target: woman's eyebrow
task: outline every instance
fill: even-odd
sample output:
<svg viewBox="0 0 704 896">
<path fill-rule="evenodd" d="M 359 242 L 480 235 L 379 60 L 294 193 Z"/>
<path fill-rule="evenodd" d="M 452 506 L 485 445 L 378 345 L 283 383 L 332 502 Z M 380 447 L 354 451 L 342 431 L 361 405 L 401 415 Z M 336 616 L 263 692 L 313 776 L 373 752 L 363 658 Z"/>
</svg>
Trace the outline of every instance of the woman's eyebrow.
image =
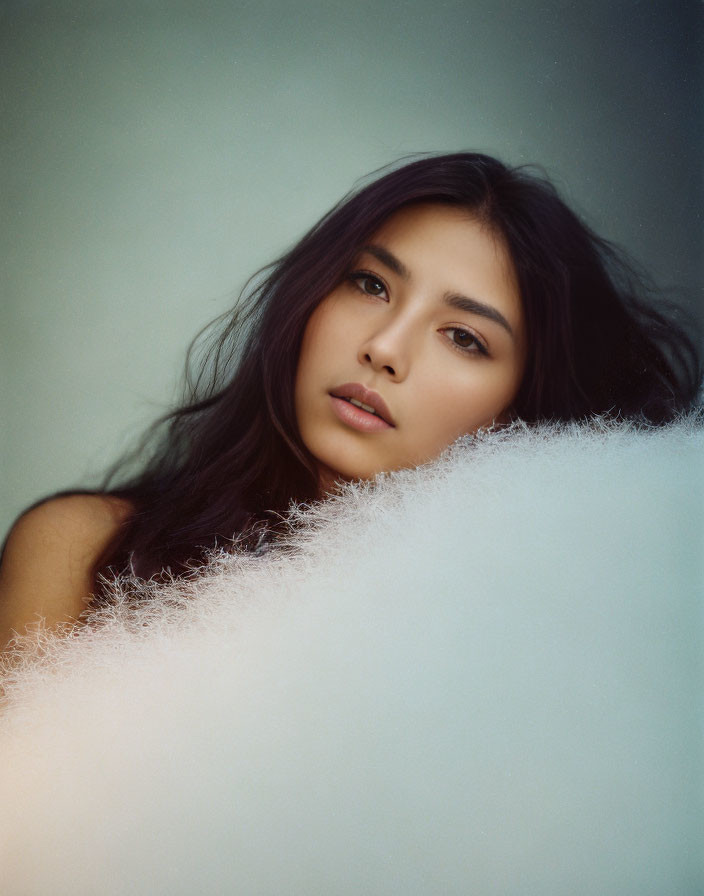
<svg viewBox="0 0 704 896">
<path fill-rule="evenodd" d="M 445 303 L 449 306 L 468 313 L 479 315 L 500 325 L 513 337 L 514 335 L 512 327 L 503 315 L 494 307 L 469 297 L 453 293 L 446 293 L 443 298 Z M 362 252 L 367 252 L 376 258 L 404 280 L 410 280 L 411 274 L 408 268 L 392 253 L 380 245 L 369 244 L 362 247 Z"/>
<path fill-rule="evenodd" d="M 478 315 L 495 322 L 502 326 L 513 338 L 514 335 L 513 330 L 511 326 L 504 316 L 494 307 L 481 302 L 475 299 L 458 294 L 451 293 L 446 293 L 443 298 L 446 304 L 459 310 Z"/>
<path fill-rule="evenodd" d="M 369 244 L 362 247 L 361 251 L 370 253 L 394 272 L 405 280 L 409 280 L 411 276 L 409 269 L 394 255 L 389 251 L 383 247 L 375 244 Z"/>
</svg>

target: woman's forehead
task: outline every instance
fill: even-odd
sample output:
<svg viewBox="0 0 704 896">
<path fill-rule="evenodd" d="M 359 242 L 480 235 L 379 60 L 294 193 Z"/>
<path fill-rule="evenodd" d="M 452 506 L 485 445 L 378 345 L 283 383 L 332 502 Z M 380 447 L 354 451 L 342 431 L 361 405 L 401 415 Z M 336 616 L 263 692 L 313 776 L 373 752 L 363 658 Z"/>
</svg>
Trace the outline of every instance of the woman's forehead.
<svg viewBox="0 0 704 896">
<path fill-rule="evenodd" d="M 424 277 L 436 277 L 439 286 L 456 290 L 472 289 L 487 292 L 503 305 L 516 317 L 521 317 L 522 309 L 517 278 L 512 260 L 503 238 L 465 207 L 435 203 L 422 203 L 402 208 L 393 214 L 373 233 L 359 250 L 360 255 L 366 252 L 372 255 L 386 268 L 404 280 L 411 281 Z"/>
</svg>

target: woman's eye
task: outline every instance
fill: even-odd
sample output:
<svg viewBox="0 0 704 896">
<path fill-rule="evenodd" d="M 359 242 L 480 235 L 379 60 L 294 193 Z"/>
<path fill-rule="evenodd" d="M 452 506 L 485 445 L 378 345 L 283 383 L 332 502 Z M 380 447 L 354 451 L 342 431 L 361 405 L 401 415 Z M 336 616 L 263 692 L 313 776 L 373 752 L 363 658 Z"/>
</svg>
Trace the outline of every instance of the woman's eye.
<svg viewBox="0 0 704 896">
<path fill-rule="evenodd" d="M 460 328 L 447 328 L 445 332 L 451 340 L 454 347 L 463 352 L 471 354 L 477 353 L 488 355 L 487 347 L 474 335 L 470 331 Z"/>
<path fill-rule="evenodd" d="M 384 297 L 386 292 L 385 284 L 378 278 L 368 273 L 362 272 L 358 272 L 351 274 L 349 279 L 363 292 L 368 295 Z"/>
</svg>

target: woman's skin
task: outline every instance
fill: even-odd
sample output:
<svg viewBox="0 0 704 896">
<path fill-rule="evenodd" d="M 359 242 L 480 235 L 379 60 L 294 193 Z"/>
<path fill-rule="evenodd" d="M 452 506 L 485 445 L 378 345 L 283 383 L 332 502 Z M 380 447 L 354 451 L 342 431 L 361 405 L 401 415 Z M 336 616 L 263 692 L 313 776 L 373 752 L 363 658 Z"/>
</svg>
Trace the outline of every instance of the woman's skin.
<svg viewBox="0 0 704 896">
<path fill-rule="evenodd" d="M 321 302 L 309 320 L 302 343 L 295 390 L 296 415 L 303 442 L 319 463 L 322 487 L 331 486 L 337 478 L 368 479 L 380 472 L 415 466 L 434 458 L 460 436 L 507 418 L 523 375 L 525 352 L 523 311 L 510 258 L 502 243 L 465 210 L 441 204 L 424 204 L 404 208 L 386 220 L 359 255 L 348 278 Z M 385 406 L 383 412 L 391 426 L 342 400 L 355 390 L 349 384 L 365 387 L 354 397 L 371 407 L 380 397 Z"/>
<path fill-rule="evenodd" d="M 0 568 L 0 648 L 7 646 L 14 632 L 22 634 L 42 619 L 49 630 L 64 622 L 73 622 L 86 608 L 93 589 L 92 572 L 95 563 L 116 533 L 119 526 L 132 509 L 128 502 L 110 496 L 90 495 L 70 495 L 55 498 L 29 510 L 16 523 L 9 535 Z"/>
<path fill-rule="evenodd" d="M 314 311 L 304 334 L 295 387 L 296 414 L 303 442 L 319 464 L 321 493 L 331 489 L 340 479 L 369 479 L 379 472 L 414 466 L 432 459 L 461 435 L 508 418 L 522 376 L 526 349 L 522 308 L 511 261 L 502 243 L 463 209 L 423 203 L 397 212 L 372 236 L 349 275 Z M 41 619 L 49 629 L 74 620 L 87 608 L 93 587 L 92 569 L 132 509 L 126 501 L 99 495 L 73 495 L 52 499 L 25 513 L 11 530 L 0 569 L 0 649 Z M 351 405 L 350 396 L 379 409 L 387 420 Z"/>
</svg>

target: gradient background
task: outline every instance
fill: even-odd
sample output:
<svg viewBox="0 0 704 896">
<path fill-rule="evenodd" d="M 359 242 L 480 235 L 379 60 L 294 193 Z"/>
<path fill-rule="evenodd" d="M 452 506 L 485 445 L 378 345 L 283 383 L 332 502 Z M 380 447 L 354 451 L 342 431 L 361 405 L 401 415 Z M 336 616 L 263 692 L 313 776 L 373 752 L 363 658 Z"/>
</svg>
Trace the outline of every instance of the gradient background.
<svg viewBox="0 0 704 896">
<path fill-rule="evenodd" d="M 407 2 L 317 2 L 182 0 L 0 0 L 0 192 L 2 196 L 0 344 L 1 457 L 0 530 L 26 505 L 51 490 L 94 483 L 101 472 L 174 397 L 187 345 L 200 327 L 232 304 L 247 276 L 287 248 L 361 176 L 410 152 L 470 149 L 494 153 L 509 163 L 539 162 L 596 230 L 620 243 L 702 315 L 702 45 L 704 6 L 697 0 L 594 0 L 588 3 L 411 0 Z"/>
</svg>

